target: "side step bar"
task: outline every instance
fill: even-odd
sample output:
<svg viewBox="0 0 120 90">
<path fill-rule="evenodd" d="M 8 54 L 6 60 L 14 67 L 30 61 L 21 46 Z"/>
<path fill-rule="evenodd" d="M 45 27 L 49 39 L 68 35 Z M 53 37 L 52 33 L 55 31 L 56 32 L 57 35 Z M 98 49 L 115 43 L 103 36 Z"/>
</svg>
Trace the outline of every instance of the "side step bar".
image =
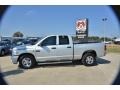
<svg viewBox="0 0 120 90">
<path fill-rule="evenodd" d="M 38 65 L 47 64 L 58 64 L 61 63 L 59 64 L 66 63 L 72 63 L 72 61 L 68 60 L 70 61 L 50 61 L 38 62 Z"/>
</svg>

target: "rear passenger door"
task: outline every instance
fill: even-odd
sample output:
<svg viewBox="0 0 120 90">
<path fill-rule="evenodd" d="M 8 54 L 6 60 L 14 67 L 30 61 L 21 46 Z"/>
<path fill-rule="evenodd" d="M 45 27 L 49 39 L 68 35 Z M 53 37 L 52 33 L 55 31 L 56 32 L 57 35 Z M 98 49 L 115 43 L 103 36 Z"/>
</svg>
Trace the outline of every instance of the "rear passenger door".
<svg viewBox="0 0 120 90">
<path fill-rule="evenodd" d="M 73 47 L 70 43 L 68 36 L 58 36 L 58 43 L 56 51 L 56 55 L 58 60 L 72 60 L 73 56 Z"/>
</svg>

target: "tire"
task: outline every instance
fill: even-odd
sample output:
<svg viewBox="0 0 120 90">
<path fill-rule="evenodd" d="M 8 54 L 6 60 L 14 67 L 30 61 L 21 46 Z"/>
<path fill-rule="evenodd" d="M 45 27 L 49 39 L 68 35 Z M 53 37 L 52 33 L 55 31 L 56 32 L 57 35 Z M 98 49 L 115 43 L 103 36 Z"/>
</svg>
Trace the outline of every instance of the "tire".
<svg viewBox="0 0 120 90">
<path fill-rule="evenodd" d="M 86 66 L 94 66 L 96 63 L 96 56 L 93 54 L 91 53 L 87 53 L 83 55 L 82 60 L 82 64 Z"/>
<path fill-rule="evenodd" d="M 3 56 L 5 55 L 5 50 L 1 50 L 0 55 Z"/>
<path fill-rule="evenodd" d="M 24 55 L 20 57 L 19 62 L 19 67 L 25 69 L 29 69 L 34 67 L 36 63 L 35 58 L 33 56 L 29 55 Z"/>
</svg>

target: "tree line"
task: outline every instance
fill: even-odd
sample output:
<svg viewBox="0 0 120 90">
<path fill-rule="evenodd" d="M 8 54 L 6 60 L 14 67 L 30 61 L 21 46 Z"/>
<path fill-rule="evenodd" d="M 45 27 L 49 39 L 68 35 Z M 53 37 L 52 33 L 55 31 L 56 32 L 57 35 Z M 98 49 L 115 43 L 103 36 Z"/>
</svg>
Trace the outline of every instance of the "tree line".
<svg viewBox="0 0 120 90">
<path fill-rule="evenodd" d="M 87 40 L 92 41 L 104 41 L 104 37 L 94 36 L 89 36 L 87 39 Z M 23 33 L 18 31 L 19 32 L 15 32 L 13 35 L 13 37 L 23 37 L 24 36 Z M 115 37 L 113 38 L 105 37 L 105 41 L 112 41 L 117 38 Z M 80 39 L 76 36 L 73 36 L 74 41 L 75 40 L 79 40 Z"/>
<path fill-rule="evenodd" d="M 87 41 L 92 41 L 103 42 L 104 40 L 107 41 L 114 41 L 115 38 L 116 40 L 116 37 L 112 38 L 107 37 L 103 38 L 105 37 L 93 36 L 88 36 L 87 39 L 86 37 Z M 84 39 L 80 38 L 76 37 L 78 36 L 73 36 L 73 40 L 76 40 L 74 41 L 79 40 L 84 40 L 82 41 L 86 40 L 83 38 Z"/>
</svg>

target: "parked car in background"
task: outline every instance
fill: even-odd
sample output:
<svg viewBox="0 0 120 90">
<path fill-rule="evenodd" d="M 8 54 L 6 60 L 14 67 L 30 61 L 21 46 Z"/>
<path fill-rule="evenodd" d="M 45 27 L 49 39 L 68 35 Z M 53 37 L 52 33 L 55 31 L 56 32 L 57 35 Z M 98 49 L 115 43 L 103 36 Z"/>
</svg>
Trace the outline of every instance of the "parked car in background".
<svg viewBox="0 0 120 90">
<path fill-rule="evenodd" d="M 17 46 L 23 45 L 23 42 L 21 41 L 16 41 L 11 43 L 10 52 L 11 53 L 13 48 Z"/>
<path fill-rule="evenodd" d="M 10 48 L 12 46 L 8 43 L 4 41 L 1 41 L 0 44 L 0 56 L 3 56 L 9 53 L 10 52 Z"/>
<path fill-rule="evenodd" d="M 26 45 L 32 45 L 36 44 L 36 42 L 41 38 L 36 38 L 38 37 L 34 38 L 28 38 L 22 42 Z"/>
</svg>

